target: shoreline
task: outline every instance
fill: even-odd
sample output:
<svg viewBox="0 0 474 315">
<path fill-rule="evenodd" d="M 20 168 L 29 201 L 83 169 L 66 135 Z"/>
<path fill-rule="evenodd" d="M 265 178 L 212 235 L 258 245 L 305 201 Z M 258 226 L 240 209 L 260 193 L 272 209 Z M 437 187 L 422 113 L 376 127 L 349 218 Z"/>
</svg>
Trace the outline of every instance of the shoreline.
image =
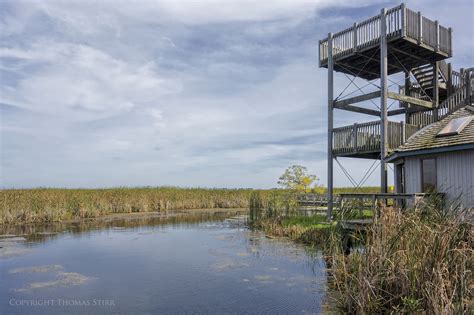
<svg viewBox="0 0 474 315">
<path fill-rule="evenodd" d="M 9 224 L 4 224 L 0 223 L 0 230 L 11 227 L 37 226 L 53 224 L 67 224 L 87 222 L 92 222 L 111 221 L 125 219 L 161 218 L 171 218 L 185 215 L 208 214 L 224 213 L 228 212 L 239 213 L 244 213 L 249 211 L 248 208 L 200 208 L 196 209 L 180 209 L 161 211 L 142 212 L 120 213 L 111 213 L 90 218 L 79 218 L 56 221 L 42 222 L 32 223 L 28 222 Z"/>
</svg>

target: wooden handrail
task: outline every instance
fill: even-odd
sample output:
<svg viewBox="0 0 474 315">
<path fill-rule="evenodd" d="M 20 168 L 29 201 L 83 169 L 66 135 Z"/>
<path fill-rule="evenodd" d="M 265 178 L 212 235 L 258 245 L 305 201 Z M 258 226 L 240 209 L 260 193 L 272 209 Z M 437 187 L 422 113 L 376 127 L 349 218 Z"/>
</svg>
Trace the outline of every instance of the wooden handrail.
<svg viewBox="0 0 474 315">
<path fill-rule="evenodd" d="M 380 121 L 366 122 L 368 123 L 355 124 L 348 126 L 340 127 L 333 129 L 333 151 L 336 155 L 360 153 L 376 152 L 380 150 Z M 410 125 L 403 122 L 397 122 L 389 121 L 387 130 L 388 146 L 389 151 L 393 150 L 401 145 L 420 128 L 418 126 Z"/>
<path fill-rule="evenodd" d="M 432 48 L 436 51 L 440 51 L 452 56 L 451 37 L 451 28 L 447 28 L 423 16 L 419 13 L 412 11 L 402 4 L 387 10 L 386 18 L 387 34 L 388 38 L 408 37 L 418 41 L 419 43 Z M 380 14 L 358 23 L 348 28 L 338 32 L 333 35 L 333 56 L 336 58 L 359 50 L 376 43 L 380 40 Z M 326 38 L 319 42 L 319 56 L 320 66 L 328 57 L 328 39 Z"/>
</svg>

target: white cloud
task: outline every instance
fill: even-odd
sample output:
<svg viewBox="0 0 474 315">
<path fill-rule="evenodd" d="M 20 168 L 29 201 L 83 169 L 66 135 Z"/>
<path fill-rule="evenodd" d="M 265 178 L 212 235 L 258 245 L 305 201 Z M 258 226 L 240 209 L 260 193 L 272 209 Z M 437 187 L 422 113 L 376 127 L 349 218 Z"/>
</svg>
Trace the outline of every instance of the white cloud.
<svg viewBox="0 0 474 315">
<path fill-rule="evenodd" d="M 18 80 L 15 88 L 3 86 L 0 91 L 0 101 L 34 111 L 64 116 L 74 119 L 96 119 L 110 116 L 129 111 L 134 107 L 155 102 L 166 94 L 179 92 L 181 86 L 178 82 L 162 77 L 158 74 L 159 70 L 152 63 L 137 65 L 118 59 L 100 50 L 84 45 L 61 43 L 50 41 L 42 41 L 34 44 L 28 49 L 13 49 L 9 48 L 0 50 L 0 60 L 5 60 L 5 64 L 12 59 L 22 61 L 25 69 L 23 77 Z"/>
<path fill-rule="evenodd" d="M 371 4 L 383 2 L 382 0 L 366 0 L 358 1 L 336 0 L 274 0 L 270 1 L 236 0 L 156 0 L 140 1 L 120 0 L 94 1 L 90 0 L 74 1 L 50 0 L 46 1 L 18 1 L 29 9 L 33 8 L 49 16 L 59 23 L 67 27 L 69 31 L 79 31 L 86 34 L 93 35 L 101 31 L 108 31 L 115 35 L 119 34 L 124 26 L 124 18 L 130 23 L 147 23 L 152 24 L 175 23 L 187 25 L 200 25 L 216 23 L 243 22 L 255 21 L 260 22 L 274 20 L 301 20 L 313 16 L 319 10 L 330 7 L 364 7 Z M 31 14 L 24 14 L 24 18 L 30 18 Z M 9 23 L 15 26 L 14 20 Z"/>
</svg>

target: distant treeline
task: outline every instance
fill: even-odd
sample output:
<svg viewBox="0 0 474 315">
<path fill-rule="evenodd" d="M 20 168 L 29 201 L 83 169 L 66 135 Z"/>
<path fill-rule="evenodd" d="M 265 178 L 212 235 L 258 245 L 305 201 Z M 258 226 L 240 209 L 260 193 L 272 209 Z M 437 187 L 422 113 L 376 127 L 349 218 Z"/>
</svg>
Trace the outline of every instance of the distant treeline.
<svg viewBox="0 0 474 315">
<path fill-rule="evenodd" d="M 145 187 L 141 188 L 80 189 L 67 189 L 47 188 L 25 189 L 10 189 L 0 190 L 0 224 L 34 223 L 53 222 L 86 218 L 92 218 L 115 213 L 152 212 L 174 210 L 227 208 L 247 208 L 249 204 L 249 199 L 252 189 L 216 189 L 161 187 Z M 263 197 L 276 193 L 288 193 L 288 190 L 274 189 L 268 190 L 258 190 Z M 350 188 L 336 188 L 335 193 L 354 191 Z M 363 191 L 377 191 L 376 187 L 365 187 Z M 315 192 L 324 193 L 324 188 L 317 188 Z"/>
</svg>

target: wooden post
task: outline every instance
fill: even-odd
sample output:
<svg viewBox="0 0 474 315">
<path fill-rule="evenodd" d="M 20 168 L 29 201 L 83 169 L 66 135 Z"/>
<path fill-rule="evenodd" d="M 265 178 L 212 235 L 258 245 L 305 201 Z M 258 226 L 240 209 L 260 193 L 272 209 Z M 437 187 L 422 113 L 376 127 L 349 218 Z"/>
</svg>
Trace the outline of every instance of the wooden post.
<svg viewBox="0 0 474 315">
<path fill-rule="evenodd" d="M 358 149 L 357 132 L 357 123 L 354 123 L 353 126 L 352 134 L 353 140 L 353 152 L 356 153 L 357 153 Z"/>
<path fill-rule="evenodd" d="M 449 45 L 449 56 L 452 56 L 452 29 L 453 28 L 449 27 L 449 41 L 448 39 Z"/>
<path fill-rule="evenodd" d="M 466 105 L 471 105 L 472 91 L 471 81 L 472 79 L 472 70 L 469 70 L 465 72 L 465 76 L 466 94 Z"/>
<path fill-rule="evenodd" d="M 411 71 L 406 71 L 405 74 L 405 86 L 404 84 L 405 94 L 407 96 L 411 96 L 410 93 L 411 82 L 410 79 Z M 409 110 L 408 110 L 411 106 L 411 104 L 406 103 L 405 105 L 407 110 L 405 114 L 405 122 L 409 123 Z"/>
<path fill-rule="evenodd" d="M 380 141 L 381 145 L 380 149 L 381 167 L 381 192 L 386 194 L 387 190 L 387 166 L 385 160 L 387 153 L 387 131 L 388 127 L 387 112 L 388 79 L 387 66 L 387 49 L 386 26 L 386 10 L 385 8 L 381 10 L 380 37 L 380 57 L 381 103 L 381 139 Z"/>
<path fill-rule="evenodd" d="M 328 193 L 327 216 L 327 220 L 329 223 L 332 219 L 333 205 L 333 156 L 332 152 L 333 136 L 333 91 L 334 87 L 333 74 L 334 65 L 333 58 L 333 42 L 332 33 L 329 33 L 328 36 L 328 142 L 327 147 L 328 153 L 327 162 L 328 171 L 327 169 L 328 183 Z"/>
<path fill-rule="evenodd" d="M 353 51 L 356 52 L 357 52 L 358 48 L 357 50 L 357 44 L 358 40 L 357 35 L 357 25 L 359 24 L 355 23 L 353 25 Z"/>
<path fill-rule="evenodd" d="M 448 72 L 447 85 L 447 89 L 448 97 L 453 93 L 454 87 L 453 89 L 452 72 L 452 65 L 453 64 L 449 63 L 447 65 Z"/>
<path fill-rule="evenodd" d="M 403 121 L 399 122 L 401 123 L 401 126 L 402 130 L 401 128 L 402 133 L 401 138 L 402 144 L 404 144 L 406 140 L 406 123 Z"/>
<path fill-rule="evenodd" d="M 422 26 L 423 28 L 422 17 L 421 12 L 418 12 L 418 28 L 419 32 L 418 37 L 418 44 L 421 44 L 423 41 L 423 35 Z"/>
<path fill-rule="evenodd" d="M 435 62 L 432 64 L 433 68 L 433 100 L 432 98 L 433 106 L 433 118 L 434 122 L 438 121 L 438 114 L 439 94 L 439 81 L 438 77 L 439 73 L 439 62 Z"/>
<path fill-rule="evenodd" d="M 402 3 L 401 6 L 401 35 L 402 37 L 406 37 L 406 7 L 404 3 Z"/>
</svg>

